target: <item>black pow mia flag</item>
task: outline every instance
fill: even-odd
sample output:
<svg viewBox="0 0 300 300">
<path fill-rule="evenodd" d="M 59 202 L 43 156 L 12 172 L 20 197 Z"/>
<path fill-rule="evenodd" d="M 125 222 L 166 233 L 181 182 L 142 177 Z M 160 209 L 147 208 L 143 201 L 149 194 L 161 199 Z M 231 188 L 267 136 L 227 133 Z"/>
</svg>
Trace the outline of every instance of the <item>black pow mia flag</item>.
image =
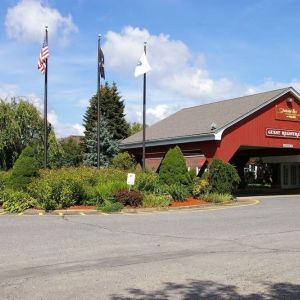
<svg viewBox="0 0 300 300">
<path fill-rule="evenodd" d="M 102 50 L 100 46 L 99 51 L 99 63 L 98 61 L 99 67 L 99 76 L 101 76 L 101 78 L 105 79 L 104 63 L 104 55 Z"/>
</svg>

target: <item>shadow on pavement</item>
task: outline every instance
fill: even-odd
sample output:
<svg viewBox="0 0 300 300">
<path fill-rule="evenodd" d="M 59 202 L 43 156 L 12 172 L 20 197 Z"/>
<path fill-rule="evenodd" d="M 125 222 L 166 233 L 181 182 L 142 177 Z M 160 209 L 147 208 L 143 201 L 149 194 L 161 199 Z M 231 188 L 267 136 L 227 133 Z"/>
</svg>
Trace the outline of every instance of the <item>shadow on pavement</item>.
<svg viewBox="0 0 300 300">
<path fill-rule="evenodd" d="M 257 293 L 244 295 L 238 292 L 238 287 L 231 285 L 225 285 L 211 281 L 205 281 L 191 280 L 184 284 L 179 284 L 167 282 L 163 284 L 161 288 L 153 291 L 146 291 L 139 289 L 127 289 L 123 295 L 119 294 L 115 294 L 111 295 L 111 299 L 115 300 L 126 299 L 144 299 L 148 300 L 153 299 L 161 299 L 159 300 L 168 299 L 199 299 L 222 300 L 263 300 L 268 299 L 293 300 L 300 299 L 300 285 L 298 285 L 287 283 L 263 283 L 262 286 L 266 292 L 262 293 Z"/>
</svg>

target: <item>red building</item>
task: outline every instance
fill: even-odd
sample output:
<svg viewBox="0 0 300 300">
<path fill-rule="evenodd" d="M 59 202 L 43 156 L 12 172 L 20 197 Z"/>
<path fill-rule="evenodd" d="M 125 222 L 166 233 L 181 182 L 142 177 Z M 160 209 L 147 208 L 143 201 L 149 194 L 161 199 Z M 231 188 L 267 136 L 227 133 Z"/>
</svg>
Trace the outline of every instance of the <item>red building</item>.
<svg viewBox="0 0 300 300">
<path fill-rule="evenodd" d="M 162 159 L 169 148 L 178 145 L 186 158 L 187 166 L 191 168 L 200 168 L 205 162 L 215 158 L 220 158 L 235 165 L 241 175 L 244 171 L 244 167 L 251 157 L 260 157 L 265 162 L 274 164 L 276 175 L 275 182 L 282 187 L 300 187 L 300 96 L 294 88 L 290 87 L 281 89 L 198 106 L 183 109 L 146 129 L 146 166 L 154 170 L 158 168 Z M 133 154 L 141 162 L 142 150 L 142 133 L 140 132 L 122 141 L 121 148 Z"/>
</svg>

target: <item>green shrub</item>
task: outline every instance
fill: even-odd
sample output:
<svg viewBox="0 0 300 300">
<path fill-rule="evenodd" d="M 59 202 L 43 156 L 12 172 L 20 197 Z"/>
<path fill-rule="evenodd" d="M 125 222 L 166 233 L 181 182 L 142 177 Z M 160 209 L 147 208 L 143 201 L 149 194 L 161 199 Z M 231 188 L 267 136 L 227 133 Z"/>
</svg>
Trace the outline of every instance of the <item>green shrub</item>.
<svg viewBox="0 0 300 300">
<path fill-rule="evenodd" d="M 189 191 L 187 187 L 182 185 L 177 184 L 173 184 L 168 187 L 168 191 L 174 201 L 184 201 L 189 195 Z"/>
<path fill-rule="evenodd" d="M 7 190 L 1 192 L 1 197 L 3 201 L 3 207 L 5 211 L 12 213 L 20 213 L 29 208 L 34 207 L 36 206 L 36 202 L 29 194 L 22 191 L 15 191 L 7 189 Z"/>
<path fill-rule="evenodd" d="M 193 181 L 197 178 L 196 169 L 191 169 L 188 171 L 191 181 Z"/>
<path fill-rule="evenodd" d="M 11 175 L 10 172 L 8 172 L 0 171 L 0 191 L 4 190 L 7 185 L 8 182 Z"/>
<path fill-rule="evenodd" d="M 112 212 L 116 212 L 120 211 L 124 208 L 123 204 L 119 202 L 115 202 L 107 200 L 103 200 L 105 201 L 100 205 L 98 209 L 103 212 L 106 213 Z"/>
<path fill-rule="evenodd" d="M 90 167 L 81 167 L 77 168 L 65 168 L 54 170 L 40 170 L 40 177 L 34 180 L 28 187 L 28 192 L 37 200 L 40 207 L 46 210 L 50 210 L 68 207 L 75 204 L 97 204 L 102 202 L 104 198 L 110 198 L 116 190 L 121 188 L 126 187 L 126 173 L 123 171 L 111 169 L 102 169 L 98 170 Z"/>
<path fill-rule="evenodd" d="M 210 187 L 208 179 L 201 178 L 193 185 L 192 194 L 194 197 L 199 198 L 201 195 L 209 193 Z"/>
<path fill-rule="evenodd" d="M 233 196 L 230 194 L 224 193 L 226 194 L 213 193 L 210 193 L 202 195 L 202 199 L 208 202 L 219 203 L 224 203 L 229 202 L 233 200 Z"/>
<path fill-rule="evenodd" d="M 159 184 L 155 186 L 153 193 L 156 195 L 172 196 L 171 197 L 173 201 L 183 201 L 191 194 L 189 190 L 189 186 L 186 186 L 178 184 L 167 185 L 163 184 Z"/>
<path fill-rule="evenodd" d="M 169 186 L 164 184 L 158 184 L 156 185 L 155 186 L 153 192 L 154 194 L 159 195 L 170 195 L 169 188 Z"/>
<path fill-rule="evenodd" d="M 129 170 L 134 168 L 136 164 L 134 157 L 127 152 L 119 152 L 112 160 L 112 167 L 119 169 L 125 170 Z"/>
<path fill-rule="evenodd" d="M 237 189 L 238 185 L 240 182 L 240 178 L 237 171 L 234 166 L 228 163 L 226 163 L 219 159 L 214 159 L 209 167 L 209 171 L 208 178 L 211 188 L 212 193 L 213 192 L 220 193 L 226 193 L 230 194 L 235 190 Z"/>
<path fill-rule="evenodd" d="M 177 145 L 175 148 L 171 148 L 166 154 L 161 164 L 159 172 L 159 177 L 161 182 L 168 185 L 175 184 L 188 185 L 191 183 L 191 179 L 187 169 L 184 157 L 179 147 Z"/>
<path fill-rule="evenodd" d="M 97 192 L 100 196 L 102 200 L 107 199 L 105 200 L 110 200 L 115 195 L 118 190 L 122 190 L 127 188 L 127 183 L 122 181 L 123 182 L 117 181 L 111 181 L 113 182 L 100 183 L 96 188 Z"/>
<path fill-rule="evenodd" d="M 106 197 L 108 201 L 116 190 L 126 187 L 126 172 L 113 169 L 102 169 L 98 170 L 90 167 L 84 167 L 74 168 L 72 167 L 53 170 L 40 170 L 40 177 L 35 179 L 28 187 L 28 192 L 37 200 L 40 207 L 46 210 L 50 210 L 67 207 L 76 204 L 97 204 L 102 202 Z"/>
<path fill-rule="evenodd" d="M 136 173 L 140 173 L 143 172 L 142 167 L 140 163 L 138 163 L 135 167 L 135 169 L 134 169 Z"/>
<path fill-rule="evenodd" d="M 62 165 L 66 167 L 68 167 L 75 166 L 73 167 L 79 166 L 82 162 L 82 148 L 80 144 L 81 140 L 82 139 L 79 140 L 75 137 L 69 137 L 69 138 L 62 139 L 60 143 L 63 150 Z"/>
<path fill-rule="evenodd" d="M 98 191 L 96 187 L 92 185 L 88 185 L 86 183 L 83 187 L 84 191 L 84 198 L 82 202 L 84 202 L 81 204 L 88 205 L 97 205 L 103 202 L 103 200 Z"/>
<path fill-rule="evenodd" d="M 138 173 L 136 177 L 136 179 L 135 188 L 140 191 L 151 192 L 153 192 L 158 184 L 159 184 L 159 177 L 157 173 L 152 172 L 148 171 L 149 172 Z"/>
<path fill-rule="evenodd" d="M 33 148 L 28 145 L 22 152 L 17 160 L 14 165 L 12 171 L 8 184 L 8 187 L 15 190 L 21 190 L 25 189 L 28 184 L 32 181 L 32 178 L 38 176 L 38 172 L 41 166 L 40 163 L 36 157 L 36 154 Z"/>
<path fill-rule="evenodd" d="M 170 203 L 170 197 L 166 195 L 145 194 L 144 194 L 143 200 L 142 203 L 142 207 L 146 208 L 157 207 L 168 207 Z"/>
<path fill-rule="evenodd" d="M 43 171 L 40 178 L 38 178 L 29 185 L 28 188 L 29 193 L 36 199 L 39 207 L 45 210 L 49 210 L 58 209 L 69 207 L 76 204 L 81 204 L 84 198 L 85 193 L 81 179 L 79 174 L 77 175 L 73 173 L 67 173 L 64 168 L 60 170 L 49 170 Z"/>
<path fill-rule="evenodd" d="M 141 205 L 142 204 L 143 196 L 139 191 L 123 189 L 122 190 L 118 190 L 114 196 L 114 200 L 123 204 L 124 206 L 128 205 L 133 207 L 137 207 Z"/>
</svg>

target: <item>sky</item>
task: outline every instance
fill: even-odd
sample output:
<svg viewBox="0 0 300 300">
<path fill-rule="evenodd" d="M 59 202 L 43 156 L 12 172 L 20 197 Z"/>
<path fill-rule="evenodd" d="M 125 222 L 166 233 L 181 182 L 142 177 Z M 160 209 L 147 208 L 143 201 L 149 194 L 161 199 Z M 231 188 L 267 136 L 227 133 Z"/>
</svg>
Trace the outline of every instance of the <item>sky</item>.
<svg viewBox="0 0 300 300">
<path fill-rule="evenodd" d="M 143 43 L 147 41 L 147 57 L 152 69 L 147 75 L 147 123 L 152 124 L 182 108 L 264 91 L 290 86 L 300 90 L 300 42 L 299 35 L 300 1 L 296 0 L 154 0 L 148 1 L 130 0 L 0 0 L 0 98 L 9 101 L 13 97 L 17 99 L 25 99 L 35 104 L 42 114 L 43 108 L 44 78 L 37 70 L 37 61 L 43 40 L 45 24 L 49 27 L 48 115 L 57 135 L 61 137 L 83 134 L 83 117 L 91 97 L 97 92 L 97 44 L 98 34 L 102 35 L 101 43 L 105 58 L 105 67 L 106 79 L 110 84 L 115 82 L 125 104 L 126 119 L 130 122 L 142 122 L 142 94 L 143 84 L 142 77 L 134 77 L 134 70 L 143 50 Z"/>
</svg>

